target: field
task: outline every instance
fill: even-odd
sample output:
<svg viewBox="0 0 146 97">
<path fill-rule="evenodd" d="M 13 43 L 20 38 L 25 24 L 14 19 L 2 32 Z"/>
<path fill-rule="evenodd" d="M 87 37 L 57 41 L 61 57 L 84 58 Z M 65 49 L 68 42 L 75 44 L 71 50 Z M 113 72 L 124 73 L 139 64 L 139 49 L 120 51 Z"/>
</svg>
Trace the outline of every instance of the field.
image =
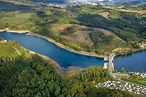
<svg viewBox="0 0 146 97">
<path fill-rule="evenodd" d="M 22 55 L 23 56 L 25 56 L 27 58 L 31 58 L 31 54 L 26 50 L 25 50 L 17 43 L 13 41 L 5 43 L 0 43 L 0 58 L 4 58 L 8 59 L 6 58 L 11 59 L 16 59 L 20 57 Z M 15 48 L 19 51 L 21 55 L 19 55 L 18 52 L 13 48 Z"/>
<path fill-rule="evenodd" d="M 136 80 L 127 80 L 127 81 L 138 84 L 146 86 L 146 81 Z"/>
</svg>

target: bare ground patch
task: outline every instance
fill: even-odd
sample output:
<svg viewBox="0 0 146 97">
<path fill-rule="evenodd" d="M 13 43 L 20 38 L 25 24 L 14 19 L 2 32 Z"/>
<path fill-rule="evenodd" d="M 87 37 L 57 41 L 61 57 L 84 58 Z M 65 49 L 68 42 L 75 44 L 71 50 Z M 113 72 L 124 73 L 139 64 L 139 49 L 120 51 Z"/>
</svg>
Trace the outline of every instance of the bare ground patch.
<svg viewBox="0 0 146 97">
<path fill-rule="evenodd" d="M 107 19 L 111 19 L 109 17 L 110 13 L 108 12 L 102 12 L 104 13 L 99 13 L 99 15 L 100 15 Z"/>
<path fill-rule="evenodd" d="M 63 25 L 55 27 L 51 29 L 50 30 L 55 33 L 57 34 L 64 30 L 65 29 L 72 26 L 72 24 L 63 24 Z"/>
<path fill-rule="evenodd" d="M 78 29 L 76 33 L 75 31 L 75 33 L 64 36 L 61 36 L 66 40 L 72 42 L 78 43 L 78 44 L 91 46 L 93 45 L 92 39 L 91 41 L 90 36 L 89 33 L 92 31 L 84 31 L 78 30 L 84 28 L 89 28 L 89 27 L 77 25 L 74 26 L 77 26 Z"/>
<path fill-rule="evenodd" d="M 129 48 L 117 48 L 112 51 L 113 52 L 121 52 L 127 50 L 127 51 L 131 49 Z"/>
</svg>

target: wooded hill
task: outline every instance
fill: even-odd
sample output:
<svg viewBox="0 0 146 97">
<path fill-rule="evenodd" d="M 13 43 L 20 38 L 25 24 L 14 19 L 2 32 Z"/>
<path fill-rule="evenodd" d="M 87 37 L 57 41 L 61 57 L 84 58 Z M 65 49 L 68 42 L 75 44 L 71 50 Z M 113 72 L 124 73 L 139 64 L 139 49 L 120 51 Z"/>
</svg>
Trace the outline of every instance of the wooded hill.
<svg viewBox="0 0 146 97">
<path fill-rule="evenodd" d="M 119 90 L 112 90 L 108 89 L 100 88 L 97 89 L 95 86 L 98 82 L 102 82 L 113 79 L 109 74 L 107 70 L 106 70 L 101 67 L 90 67 L 85 70 L 82 71 L 73 76 L 70 77 L 66 76 L 63 72 L 62 74 L 57 71 L 52 63 L 52 62 L 45 61 L 37 55 L 33 54 L 30 53 L 22 48 L 15 42 L 9 42 L 4 44 L 0 43 L 0 48 L 5 47 L 1 50 L 6 51 L 3 53 L 9 53 L 10 49 L 13 53 L 11 46 L 17 47 L 17 48 L 20 52 L 23 55 L 19 56 L 17 55 L 15 56 L 6 54 L 4 58 L 2 53 L 0 53 L 0 61 L 1 59 L 0 66 L 0 97 L 52 97 L 102 97 L 128 97 L 132 97 L 128 92 L 124 92 Z"/>
<path fill-rule="evenodd" d="M 105 8 L 101 6 L 85 5 L 67 5 L 63 8 L 58 7 L 54 6 L 50 6 L 46 4 L 41 3 L 14 1 L 8 2 L 0 1 L 0 23 L 1 21 L 0 29 L 4 29 L 7 28 L 14 30 L 29 30 L 34 33 L 39 33 L 39 34 L 47 36 L 67 46 L 76 50 L 80 50 L 91 52 L 95 52 L 99 54 L 108 54 L 115 49 L 121 49 L 116 52 L 122 53 L 126 53 L 135 51 L 140 49 L 139 43 L 141 43 L 146 42 L 146 15 L 142 13 L 134 12 L 130 12 L 121 11 L 121 9 L 117 9 Z M 145 9 L 139 8 L 143 11 Z M 145 5 L 142 6 L 145 7 Z"/>
</svg>

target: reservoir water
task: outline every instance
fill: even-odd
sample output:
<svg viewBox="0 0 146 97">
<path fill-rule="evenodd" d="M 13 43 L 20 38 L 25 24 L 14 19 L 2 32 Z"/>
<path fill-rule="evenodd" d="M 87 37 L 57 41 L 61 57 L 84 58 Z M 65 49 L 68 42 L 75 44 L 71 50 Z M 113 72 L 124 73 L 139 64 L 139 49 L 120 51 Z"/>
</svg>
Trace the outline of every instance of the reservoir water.
<svg viewBox="0 0 146 97">
<path fill-rule="evenodd" d="M 116 70 L 121 70 L 123 68 L 127 71 L 136 71 L 137 72 L 143 70 L 146 72 L 146 51 L 141 51 L 143 52 L 132 53 L 134 54 L 129 55 L 114 57 L 114 58 L 113 62 Z"/>
<path fill-rule="evenodd" d="M 13 33 L 5 32 L 1 32 L 0 35 L 3 38 L 9 41 L 12 40 L 13 40 L 17 42 L 22 46 L 25 48 L 38 53 L 46 56 L 52 59 L 56 62 L 62 67 L 64 67 L 66 68 L 70 66 L 76 66 L 84 68 L 91 66 L 103 66 L 104 62 L 105 61 L 101 58 L 85 56 L 86 55 L 81 55 L 73 53 L 61 48 L 50 42 L 45 39 L 34 36 L 29 36 L 25 34 Z M 143 70 L 146 71 L 146 51 L 141 51 L 143 52 L 132 53 L 134 54 L 124 56 L 114 57 L 113 64 L 114 62 L 114 67 L 116 70 L 120 70 L 123 68 L 127 71 L 139 71 Z"/>
</svg>

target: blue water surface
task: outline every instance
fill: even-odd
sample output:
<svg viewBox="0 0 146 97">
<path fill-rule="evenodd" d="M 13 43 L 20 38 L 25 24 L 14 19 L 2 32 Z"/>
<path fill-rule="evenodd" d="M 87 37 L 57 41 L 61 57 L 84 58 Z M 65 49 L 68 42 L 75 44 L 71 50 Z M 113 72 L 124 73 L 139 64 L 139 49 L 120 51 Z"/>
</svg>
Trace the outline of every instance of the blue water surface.
<svg viewBox="0 0 146 97">
<path fill-rule="evenodd" d="M 133 71 L 137 72 L 143 70 L 146 72 L 146 51 L 141 51 L 143 52 L 132 53 L 134 54 L 129 55 L 114 57 L 114 60 L 113 61 L 115 69 L 120 71 L 123 67 L 126 71 Z"/>
</svg>

